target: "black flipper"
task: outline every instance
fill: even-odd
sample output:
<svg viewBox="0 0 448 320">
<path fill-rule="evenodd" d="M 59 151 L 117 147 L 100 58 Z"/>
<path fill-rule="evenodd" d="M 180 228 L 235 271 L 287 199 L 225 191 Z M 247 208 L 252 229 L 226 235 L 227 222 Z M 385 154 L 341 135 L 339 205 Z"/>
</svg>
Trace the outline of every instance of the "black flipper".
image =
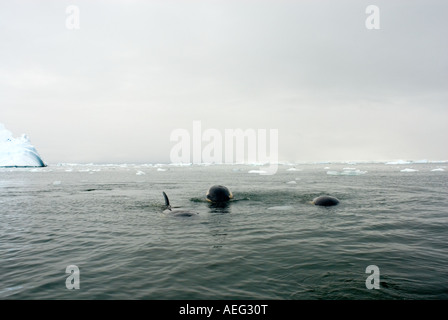
<svg viewBox="0 0 448 320">
<path fill-rule="evenodd" d="M 168 210 L 169 209 L 171 212 L 171 208 L 168 197 L 164 191 L 163 192 L 164 198 L 165 200 L 165 204 Z"/>
</svg>

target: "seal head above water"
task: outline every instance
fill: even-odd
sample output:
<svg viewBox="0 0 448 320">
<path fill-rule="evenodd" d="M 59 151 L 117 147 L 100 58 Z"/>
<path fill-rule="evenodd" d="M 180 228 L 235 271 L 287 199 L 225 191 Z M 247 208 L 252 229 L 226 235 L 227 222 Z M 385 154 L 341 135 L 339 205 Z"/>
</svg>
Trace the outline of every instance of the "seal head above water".
<svg viewBox="0 0 448 320">
<path fill-rule="evenodd" d="M 337 198 L 329 196 L 321 196 L 316 198 L 311 202 L 315 205 L 320 206 L 334 206 L 338 204 L 339 204 L 340 201 Z"/>
<path fill-rule="evenodd" d="M 228 201 L 233 198 L 233 194 L 232 193 L 227 187 L 220 185 L 214 185 L 207 191 L 206 196 L 207 201 L 214 203 L 223 203 Z"/>
</svg>

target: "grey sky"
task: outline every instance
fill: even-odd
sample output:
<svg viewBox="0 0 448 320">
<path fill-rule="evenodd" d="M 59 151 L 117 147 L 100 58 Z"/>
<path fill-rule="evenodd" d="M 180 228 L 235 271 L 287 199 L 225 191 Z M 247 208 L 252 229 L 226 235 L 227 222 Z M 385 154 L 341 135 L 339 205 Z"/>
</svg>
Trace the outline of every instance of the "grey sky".
<svg viewBox="0 0 448 320">
<path fill-rule="evenodd" d="M 170 133 L 177 128 L 192 130 L 193 120 L 201 120 L 203 129 L 279 129 L 279 160 L 293 161 L 421 159 L 448 160 L 446 144 L 448 123 L 448 3 L 444 1 L 258 1 L 254 0 L 206 1 L 0 1 L 0 122 L 16 136 L 26 132 L 46 163 L 69 162 L 169 162 L 170 150 L 175 143 L 170 142 Z M 367 30 L 365 8 L 372 3 L 380 8 L 381 30 Z M 80 11 L 80 30 L 70 30 L 65 26 L 67 5 L 77 5 Z"/>
</svg>

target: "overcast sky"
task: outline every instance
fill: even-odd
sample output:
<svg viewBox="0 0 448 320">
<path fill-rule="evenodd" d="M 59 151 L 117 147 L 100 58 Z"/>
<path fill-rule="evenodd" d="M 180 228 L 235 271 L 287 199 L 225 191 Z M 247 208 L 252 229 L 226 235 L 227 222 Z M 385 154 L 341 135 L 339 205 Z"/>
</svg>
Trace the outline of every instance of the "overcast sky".
<svg viewBox="0 0 448 320">
<path fill-rule="evenodd" d="M 176 144 L 170 141 L 170 133 L 179 127 L 192 131 L 193 120 L 201 121 L 202 129 L 278 129 L 279 160 L 294 161 L 422 159 L 447 161 L 448 99 L 448 1 L 323 1 L 269 0 L 87 1 L 10 1 L 0 0 L 0 122 L 16 136 L 26 133 L 45 161 L 51 165 L 59 162 L 104 163 L 170 162 L 170 149 Z M 365 25 L 367 6 L 372 4 L 380 8 L 380 30 L 368 30 Z M 79 30 L 66 27 L 68 5 L 79 7 Z"/>
</svg>

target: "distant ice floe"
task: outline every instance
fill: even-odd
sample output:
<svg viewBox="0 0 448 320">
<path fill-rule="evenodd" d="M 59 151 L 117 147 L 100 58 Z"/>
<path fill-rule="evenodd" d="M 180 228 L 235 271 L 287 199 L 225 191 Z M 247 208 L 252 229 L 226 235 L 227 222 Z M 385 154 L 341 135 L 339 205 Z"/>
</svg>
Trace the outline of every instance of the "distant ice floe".
<svg viewBox="0 0 448 320">
<path fill-rule="evenodd" d="M 290 181 L 286 182 L 286 184 L 297 184 L 297 182 L 295 181 Z"/>
<path fill-rule="evenodd" d="M 170 166 L 177 167 L 184 167 L 191 166 L 194 164 L 192 163 L 185 163 L 179 162 L 181 163 L 172 163 L 168 164 Z M 165 166 L 167 165 L 167 164 L 155 164 L 154 166 L 156 167 Z"/>
<path fill-rule="evenodd" d="M 146 173 L 142 171 L 138 171 L 137 170 L 136 175 L 141 176 L 141 175 L 145 175 Z"/>
<path fill-rule="evenodd" d="M 291 206 L 272 206 L 274 207 L 269 207 L 268 210 L 283 211 L 285 211 L 293 209 L 293 207 Z"/>
<path fill-rule="evenodd" d="M 157 168 L 157 171 L 162 172 L 167 171 L 167 169 L 161 168 Z"/>
<path fill-rule="evenodd" d="M 448 163 L 448 160 L 428 160 L 424 159 L 422 160 L 403 160 L 391 161 L 384 163 L 387 165 L 400 165 L 419 164 L 437 164 Z"/>
<path fill-rule="evenodd" d="M 255 173 L 262 174 L 266 174 L 267 172 L 263 170 L 250 170 L 247 172 L 251 174 Z"/>
<path fill-rule="evenodd" d="M 435 168 L 437 169 L 433 169 L 430 171 L 435 172 L 441 172 L 446 171 L 442 168 Z"/>
<path fill-rule="evenodd" d="M 387 165 L 401 165 L 408 164 L 412 163 L 410 161 L 398 160 L 396 161 L 392 161 L 384 163 Z"/>
<path fill-rule="evenodd" d="M 285 171 L 301 171 L 301 169 L 298 169 L 294 167 L 288 169 Z"/>
<path fill-rule="evenodd" d="M 419 170 L 408 168 L 400 170 L 400 172 L 416 172 Z"/>
<path fill-rule="evenodd" d="M 11 132 L 6 129 L 3 124 L 0 123 L 0 167 L 42 167 L 46 166 L 35 148 L 31 144 L 29 139 L 27 135 L 23 135 L 19 138 L 14 138 Z"/>
<path fill-rule="evenodd" d="M 327 171 L 328 176 L 329 175 L 344 176 L 353 176 L 362 175 L 368 172 L 366 171 L 362 171 L 355 168 L 345 168 L 341 171 Z"/>
</svg>

